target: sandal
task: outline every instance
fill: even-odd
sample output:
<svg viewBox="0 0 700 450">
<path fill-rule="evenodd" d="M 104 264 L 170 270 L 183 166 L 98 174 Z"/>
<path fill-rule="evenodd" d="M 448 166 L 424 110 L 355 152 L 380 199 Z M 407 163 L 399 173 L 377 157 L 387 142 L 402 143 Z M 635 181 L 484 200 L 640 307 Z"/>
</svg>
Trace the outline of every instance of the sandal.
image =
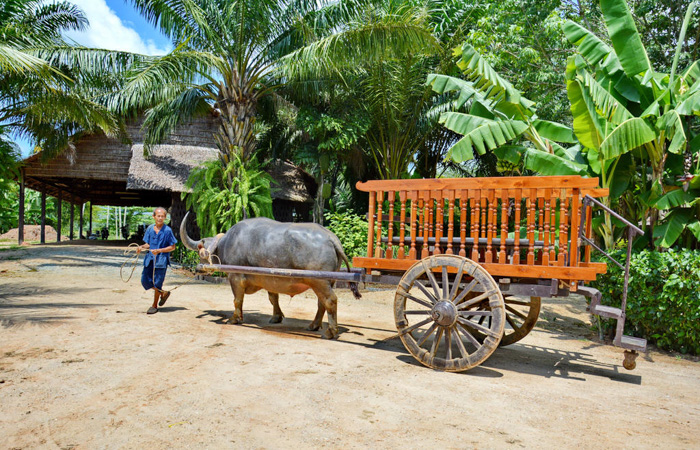
<svg viewBox="0 0 700 450">
<path fill-rule="evenodd" d="M 162 291 L 161 296 L 161 298 L 158 304 L 159 306 L 163 306 L 166 302 L 169 297 L 171 292 L 169 291 Z"/>
<path fill-rule="evenodd" d="M 154 307 L 150 307 L 147 311 L 147 314 L 154 314 L 158 312 L 158 309 Z"/>
</svg>

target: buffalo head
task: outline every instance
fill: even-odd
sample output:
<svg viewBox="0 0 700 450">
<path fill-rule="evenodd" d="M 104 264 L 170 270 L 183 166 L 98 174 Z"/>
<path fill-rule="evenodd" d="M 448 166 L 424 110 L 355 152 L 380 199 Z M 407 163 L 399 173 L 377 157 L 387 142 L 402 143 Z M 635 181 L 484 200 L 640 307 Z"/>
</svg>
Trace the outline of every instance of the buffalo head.
<svg viewBox="0 0 700 450">
<path fill-rule="evenodd" d="M 214 237 L 205 238 L 199 241 L 195 241 L 188 236 L 186 228 L 189 212 L 188 210 L 180 226 L 180 236 L 184 246 L 189 249 L 198 252 L 202 263 L 211 263 L 216 261 L 211 261 L 211 255 L 215 255 L 220 239 L 225 235 L 222 233 L 218 234 Z"/>
</svg>

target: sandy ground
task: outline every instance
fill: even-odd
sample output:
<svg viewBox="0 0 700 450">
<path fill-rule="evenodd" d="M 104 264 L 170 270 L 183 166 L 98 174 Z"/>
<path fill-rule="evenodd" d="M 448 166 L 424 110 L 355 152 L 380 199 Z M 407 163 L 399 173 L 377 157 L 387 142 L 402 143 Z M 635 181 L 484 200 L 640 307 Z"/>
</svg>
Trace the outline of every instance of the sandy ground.
<svg viewBox="0 0 700 450">
<path fill-rule="evenodd" d="M 138 269 L 130 283 L 120 281 L 121 248 L 48 244 L 0 253 L 0 448 L 286 448 L 291 447 L 370 448 L 700 448 L 700 364 L 653 351 L 639 358 L 636 371 L 623 370 L 621 350 L 594 342 L 583 298 L 545 299 L 538 327 L 518 344 L 498 349 L 483 365 L 465 373 L 441 373 L 421 366 L 405 351 L 395 332 L 392 310 L 393 290 L 364 290 L 364 299 L 354 300 L 348 290 L 339 290 L 340 340 L 328 341 L 304 329 L 315 313 L 316 299 L 309 295 L 279 298 L 286 317 L 284 324 L 268 324 L 272 309 L 264 293 L 247 297 L 244 305 L 245 325 L 226 325 L 223 318 L 233 312 L 230 287 L 193 281 L 178 288 L 157 315 L 145 315 L 152 297 L 140 287 Z M 172 288 L 189 280 L 185 275 L 171 272 L 167 281 Z"/>
</svg>

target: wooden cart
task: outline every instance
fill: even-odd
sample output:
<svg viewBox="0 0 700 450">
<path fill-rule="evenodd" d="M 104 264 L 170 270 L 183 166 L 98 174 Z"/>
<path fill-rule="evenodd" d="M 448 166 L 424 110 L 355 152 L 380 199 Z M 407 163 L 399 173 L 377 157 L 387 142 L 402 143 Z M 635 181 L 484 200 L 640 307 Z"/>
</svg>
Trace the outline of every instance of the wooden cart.
<svg viewBox="0 0 700 450">
<path fill-rule="evenodd" d="M 394 304 L 394 316 L 399 336 L 407 349 L 418 361 L 431 368 L 449 371 L 468 370 L 484 362 L 498 347 L 515 343 L 523 338 L 533 329 L 539 314 L 542 297 L 566 296 L 574 292 L 590 297 L 590 313 L 618 320 L 614 344 L 626 349 L 624 367 L 634 369 L 637 351 L 646 351 L 646 340 L 623 335 L 629 265 L 629 251 L 625 271 L 623 305 L 617 308 L 600 305 L 601 293 L 583 285 L 607 270 L 606 263 L 591 262 L 591 246 L 595 246 L 591 236 L 592 206 L 600 207 L 624 221 L 595 199 L 608 195 L 607 190 L 598 188 L 598 179 L 575 176 L 553 176 L 369 181 L 357 185 L 358 189 L 369 193 L 367 256 L 353 258 L 354 272 L 319 272 L 279 269 L 220 266 L 222 270 L 245 273 L 261 273 L 273 276 L 311 277 L 370 283 L 391 283 L 397 285 Z M 630 239 L 642 231 L 627 222 Z"/>
</svg>

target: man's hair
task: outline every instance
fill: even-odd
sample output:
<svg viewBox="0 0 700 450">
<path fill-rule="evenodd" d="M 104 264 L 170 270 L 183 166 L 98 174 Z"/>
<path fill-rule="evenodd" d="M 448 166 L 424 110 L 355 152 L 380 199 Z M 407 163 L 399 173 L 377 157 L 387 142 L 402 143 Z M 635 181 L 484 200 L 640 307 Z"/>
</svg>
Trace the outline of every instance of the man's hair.
<svg viewBox="0 0 700 450">
<path fill-rule="evenodd" d="M 166 217 L 168 213 L 167 210 L 163 207 L 157 207 L 154 209 L 153 216 L 155 216 L 158 210 L 162 210 L 166 215 Z"/>
</svg>

